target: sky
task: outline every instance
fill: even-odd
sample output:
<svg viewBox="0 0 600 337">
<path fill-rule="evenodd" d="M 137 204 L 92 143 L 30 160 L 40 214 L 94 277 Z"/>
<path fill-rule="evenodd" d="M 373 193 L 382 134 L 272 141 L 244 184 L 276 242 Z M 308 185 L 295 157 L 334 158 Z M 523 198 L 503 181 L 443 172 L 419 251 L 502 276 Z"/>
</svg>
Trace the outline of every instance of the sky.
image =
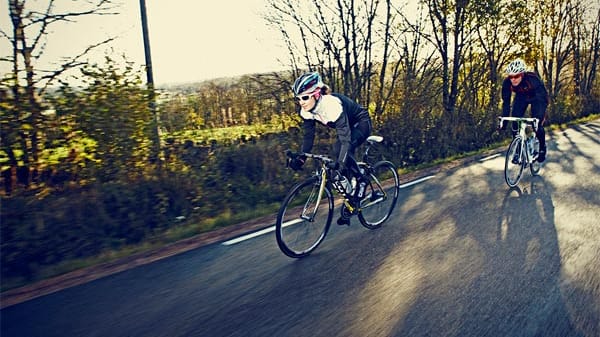
<svg viewBox="0 0 600 337">
<path fill-rule="evenodd" d="M 146 0 L 146 4 L 154 81 L 157 85 L 200 81 L 208 79 L 284 69 L 280 61 L 286 57 L 280 35 L 267 26 L 261 15 L 266 9 L 266 0 Z M 63 56 L 78 54 L 88 46 L 110 37 L 118 37 L 110 46 L 99 49 L 95 56 L 101 56 L 105 53 L 116 55 L 126 54 L 126 59 L 140 65 L 145 64 L 139 0 L 121 0 L 120 15 L 82 18 L 74 23 L 54 23 L 49 35 L 46 50 L 40 64 L 57 65 Z M 7 1 L 1 1 L 0 6 L 0 29 L 7 33 L 11 32 Z M 1 56 L 8 56 L 12 49 L 4 37 L 0 43 Z M 0 63 L 0 73 L 10 72 L 10 65 Z M 28 3 L 44 3 L 48 1 L 29 1 Z M 61 3 L 74 3 L 69 0 Z"/>
</svg>

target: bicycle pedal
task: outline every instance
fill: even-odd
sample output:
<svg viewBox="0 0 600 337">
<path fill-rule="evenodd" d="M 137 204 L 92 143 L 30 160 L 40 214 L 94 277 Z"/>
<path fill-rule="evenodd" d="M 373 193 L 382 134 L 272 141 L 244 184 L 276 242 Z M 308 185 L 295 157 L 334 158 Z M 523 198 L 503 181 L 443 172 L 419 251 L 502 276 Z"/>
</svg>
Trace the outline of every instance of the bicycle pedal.
<svg viewBox="0 0 600 337">
<path fill-rule="evenodd" d="M 340 217 L 339 219 L 338 217 L 337 223 L 338 225 L 343 226 L 343 225 L 350 226 L 350 218 L 348 218 Z"/>
</svg>

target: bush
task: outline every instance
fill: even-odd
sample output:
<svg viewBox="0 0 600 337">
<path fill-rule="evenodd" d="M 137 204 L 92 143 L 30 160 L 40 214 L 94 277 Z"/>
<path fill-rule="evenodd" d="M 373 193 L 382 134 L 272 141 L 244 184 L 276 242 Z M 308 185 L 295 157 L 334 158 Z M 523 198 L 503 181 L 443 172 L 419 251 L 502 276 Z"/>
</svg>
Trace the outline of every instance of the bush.
<svg viewBox="0 0 600 337">
<path fill-rule="evenodd" d="M 165 176 L 160 179 L 143 180 L 132 183 L 116 182 L 96 185 L 49 194 L 40 200 L 31 194 L 2 199 L 3 210 L 1 218 L 2 226 L 2 241 L 0 248 L 2 266 L 1 271 L 2 278 L 9 277 L 20 277 L 30 280 L 35 278 L 36 269 L 69 260 L 98 256 L 102 252 L 117 249 L 158 236 L 171 226 L 178 216 L 186 216 L 192 211 L 193 188 L 184 182 L 182 177 Z"/>
</svg>

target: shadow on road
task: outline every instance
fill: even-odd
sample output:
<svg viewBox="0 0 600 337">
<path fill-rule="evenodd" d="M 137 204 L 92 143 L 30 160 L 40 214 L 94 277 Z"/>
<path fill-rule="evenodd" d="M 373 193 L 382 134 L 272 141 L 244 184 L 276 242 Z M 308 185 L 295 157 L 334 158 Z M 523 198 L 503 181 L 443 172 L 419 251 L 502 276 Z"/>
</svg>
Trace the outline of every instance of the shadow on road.
<svg viewBox="0 0 600 337">
<path fill-rule="evenodd" d="M 487 216 L 478 213 L 481 225 L 460 228 L 463 221 L 457 220 L 459 236 L 473 238 L 477 241 L 471 253 L 478 257 L 469 259 L 472 263 L 464 268 L 475 268 L 467 273 L 459 270 L 449 273 L 457 276 L 440 275 L 439 290 L 423 293 L 397 328 L 396 336 L 541 336 L 550 337 L 582 336 L 572 324 L 567 308 L 562 298 L 560 284 L 561 260 L 554 220 L 554 208 L 551 189 L 541 177 L 532 177 L 530 185 L 524 188 L 516 187 L 508 190 L 496 211 L 487 212 Z M 460 280 L 445 281 L 444 278 L 454 278 L 462 275 L 468 275 Z M 432 280 L 430 286 L 436 287 L 436 281 Z"/>
</svg>

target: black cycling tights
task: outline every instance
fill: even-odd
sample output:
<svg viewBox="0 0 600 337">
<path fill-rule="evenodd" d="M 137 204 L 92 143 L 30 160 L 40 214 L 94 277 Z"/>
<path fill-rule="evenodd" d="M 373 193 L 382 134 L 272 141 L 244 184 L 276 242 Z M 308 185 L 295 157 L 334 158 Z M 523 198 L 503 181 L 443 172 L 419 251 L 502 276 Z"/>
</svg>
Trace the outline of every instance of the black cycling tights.
<svg viewBox="0 0 600 337">
<path fill-rule="evenodd" d="M 540 143 L 540 149 L 546 149 L 545 132 L 544 128 L 541 123 L 544 119 L 545 114 L 547 106 L 547 104 L 537 102 L 533 102 L 531 105 L 531 113 L 533 118 L 537 118 L 541 121 L 536 132 L 536 135 Z M 516 100 L 513 104 L 512 117 L 523 117 L 526 109 L 529 104 L 523 100 Z M 517 126 L 516 122 L 513 122 L 513 137 Z"/>
<path fill-rule="evenodd" d="M 361 121 L 351 128 L 351 143 L 348 152 L 348 156 L 346 161 L 345 168 L 342 168 L 342 174 L 350 178 L 353 176 L 359 179 L 362 177 L 362 173 L 360 173 L 358 165 L 354 157 L 355 155 L 355 151 L 358 147 L 364 143 L 366 139 L 370 136 L 371 132 L 371 124 L 369 120 L 365 121 Z M 338 140 L 335 144 L 335 149 L 336 157 L 339 152 L 341 145 Z M 348 175 L 347 173 L 348 169 L 353 175 Z"/>
</svg>

